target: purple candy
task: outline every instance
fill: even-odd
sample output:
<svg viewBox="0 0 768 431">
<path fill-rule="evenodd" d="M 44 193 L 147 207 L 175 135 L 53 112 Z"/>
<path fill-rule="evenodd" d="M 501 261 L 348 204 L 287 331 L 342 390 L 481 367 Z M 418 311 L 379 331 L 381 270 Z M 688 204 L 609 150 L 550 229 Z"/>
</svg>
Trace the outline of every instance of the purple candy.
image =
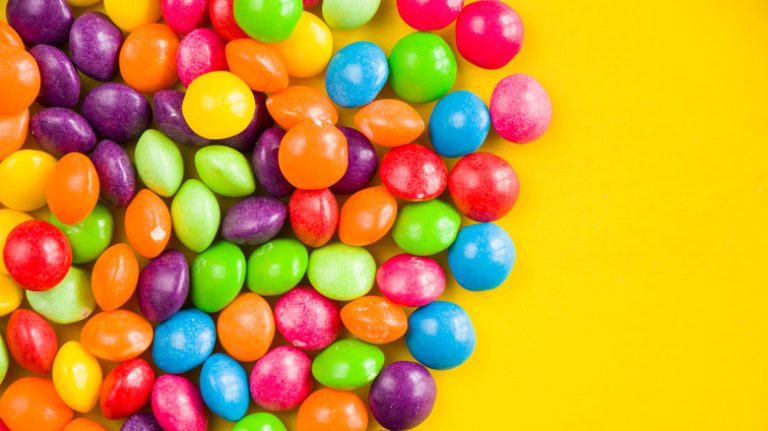
<svg viewBox="0 0 768 431">
<path fill-rule="evenodd" d="M 82 73 L 96 80 L 104 82 L 111 80 L 115 73 L 118 62 L 119 53 L 123 42 L 122 32 L 104 14 L 97 12 L 86 12 L 77 19 L 72 26 L 69 38 L 69 50 L 73 62 Z"/>
<path fill-rule="evenodd" d="M 100 137 L 122 143 L 138 138 L 150 126 L 152 115 L 150 105 L 141 93 L 124 84 L 114 83 L 107 83 L 94 88 L 84 97 L 81 108 L 83 115 L 91 124 Z"/>
<path fill-rule="evenodd" d="M 343 133 L 347 140 L 348 146 L 348 167 L 344 175 L 337 183 L 330 187 L 331 191 L 341 194 L 352 194 L 366 187 L 375 175 L 378 165 L 378 157 L 375 148 L 368 139 L 361 133 L 354 129 L 346 127 L 339 127 L 339 130 Z"/>
<path fill-rule="evenodd" d="M 67 40 L 73 21 L 73 15 L 65 0 L 8 0 L 6 7 L 6 15 L 9 23 L 17 32 L 27 45 L 32 46 L 43 44 L 58 46 L 63 45 Z"/>
<path fill-rule="evenodd" d="M 129 417 L 124 423 L 120 429 L 120 431 L 163 431 L 152 413 L 148 412 L 140 412 Z"/>
<path fill-rule="evenodd" d="M 148 263 L 141 272 L 138 283 L 138 298 L 140 310 L 149 320 L 158 322 L 166 320 L 183 307 L 189 292 L 189 268 L 185 256 L 179 251 L 170 249 L 165 251 Z"/>
<path fill-rule="evenodd" d="M 37 101 L 45 107 L 55 107 L 74 108 L 79 100 L 81 85 L 76 69 L 64 52 L 53 46 L 40 44 L 33 47 L 29 52 L 37 62 L 40 72 L 41 86 Z"/>
<path fill-rule="evenodd" d="M 369 394 L 369 407 L 376 420 L 385 428 L 392 431 L 399 431 L 411 429 L 419 425 L 428 417 L 432 410 L 436 396 L 436 385 L 434 379 L 426 368 L 420 364 L 413 362 L 401 361 L 392 363 L 384 368 L 371 386 Z"/>
<path fill-rule="evenodd" d="M 252 164 L 256 178 L 267 193 L 275 197 L 283 197 L 288 195 L 295 189 L 284 177 L 279 167 L 278 160 L 278 152 L 280 143 L 286 132 L 278 128 L 270 128 L 262 133 L 255 147 L 252 158 Z"/>
<path fill-rule="evenodd" d="M 115 142 L 108 140 L 101 140 L 91 154 L 90 158 L 99 176 L 101 198 L 112 206 L 119 207 L 124 207 L 129 204 L 136 191 L 136 176 L 133 163 L 125 150 Z"/>
<path fill-rule="evenodd" d="M 184 93 L 176 90 L 162 90 L 155 93 L 153 100 L 154 106 L 154 115 L 155 121 L 159 129 L 175 142 L 180 144 L 194 146 L 204 146 L 209 145 L 211 141 L 200 136 L 193 132 L 186 122 L 182 114 L 182 104 L 184 97 Z"/>
<path fill-rule="evenodd" d="M 267 97 L 264 93 L 258 92 L 253 92 L 255 100 L 255 111 L 254 116 L 251 122 L 244 131 L 239 134 L 229 138 L 219 141 L 220 144 L 228 146 L 242 152 L 247 152 L 252 150 L 256 142 L 264 131 L 272 127 L 274 123 L 266 108 L 266 101 Z"/>
<path fill-rule="evenodd" d="M 32 135 L 42 149 L 57 157 L 72 152 L 88 153 L 96 146 L 96 136 L 88 121 L 76 112 L 66 108 L 53 107 L 42 109 L 31 117 L 30 126 Z"/>
<path fill-rule="evenodd" d="M 285 222 L 287 214 L 287 207 L 282 201 L 271 197 L 262 196 L 243 199 L 229 209 L 223 221 L 222 235 L 226 239 L 237 244 L 260 245 L 274 238 L 281 230 Z"/>
</svg>

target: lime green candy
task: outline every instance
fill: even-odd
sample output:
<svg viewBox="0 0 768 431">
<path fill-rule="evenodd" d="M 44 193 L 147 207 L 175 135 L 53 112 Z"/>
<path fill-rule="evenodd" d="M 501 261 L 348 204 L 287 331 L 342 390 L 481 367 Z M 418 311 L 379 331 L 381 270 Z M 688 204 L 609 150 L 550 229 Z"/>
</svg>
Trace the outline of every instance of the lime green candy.
<svg viewBox="0 0 768 431">
<path fill-rule="evenodd" d="M 299 241 L 292 239 L 275 239 L 260 246 L 248 257 L 247 280 L 247 287 L 252 291 L 260 295 L 267 296 L 281 295 L 296 286 L 302 279 L 307 269 L 308 261 L 308 254 L 304 245 Z"/>
<path fill-rule="evenodd" d="M 72 262 L 78 264 L 92 262 L 98 258 L 104 250 L 108 248 L 112 240 L 114 225 L 112 215 L 107 207 L 99 203 L 87 217 L 78 223 L 71 225 L 64 224 L 59 220 L 52 213 L 48 220 L 63 232 L 67 238 L 72 248 Z"/>
<path fill-rule="evenodd" d="M 255 190 L 255 181 L 253 171 L 250 164 L 243 154 L 230 147 L 219 145 L 211 145 L 198 150 L 195 156 L 195 166 L 202 181 L 216 193 L 228 197 L 241 197 L 251 195 Z"/>
<path fill-rule="evenodd" d="M 177 191 L 183 179 L 184 173 L 183 159 L 177 145 L 169 138 L 158 130 L 148 129 L 140 137 L 135 149 L 135 163 L 140 178 L 149 189 L 163 197 L 170 197 Z"/>
<path fill-rule="evenodd" d="M 347 301 L 358 298 L 369 292 L 373 285 L 376 269 L 376 264 L 370 253 L 364 247 L 355 247 L 340 243 L 335 243 L 314 250 L 310 257 L 308 267 L 308 277 L 313 287 L 321 294 L 331 299 L 343 301 Z"/>
<path fill-rule="evenodd" d="M 379 373 L 384 365 L 385 355 L 378 347 L 365 343 L 356 339 L 344 339 L 334 343 L 321 352 L 312 363 L 312 373 L 316 380 L 322 384 L 331 388 L 342 390 L 351 390 L 359 388 L 373 381 Z"/>
<path fill-rule="evenodd" d="M 322 7 L 322 14 L 325 21 L 331 28 L 344 29 L 353 29 L 363 26 L 373 18 L 379 8 L 380 0 L 324 0 Z"/>
<path fill-rule="evenodd" d="M 236 22 L 243 31 L 255 40 L 268 43 L 281 41 L 286 39 L 290 36 L 300 17 L 303 10 L 303 0 L 234 0 L 233 11 Z"/>
<path fill-rule="evenodd" d="M 231 431 L 287 431 L 286 427 L 280 420 L 280 419 L 273 415 L 268 413 L 256 413 L 246 416 L 235 424 Z"/>
<path fill-rule="evenodd" d="M 436 199 L 426 202 L 412 203 L 404 206 L 400 211 L 392 231 L 393 239 L 400 248 L 408 253 L 419 256 L 426 256 L 438 253 L 448 248 L 454 241 L 458 232 L 461 221 L 459 213 L 452 206 Z"/>
<path fill-rule="evenodd" d="M 60 324 L 67 324 L 80 321 L 88 317 L 96 307 L 90 284 L 90 275 L 79 268 L 71 267 L 64 279 L 57 285 L 48 291 L 26 291 L 26 297 L 33 310 L 52 322 Z"/>
<path fill-rule="evenodd" d="M 0 335 L 0 384 L 2 384 L 4 380 L 8 370 L 9 364 L 8 352 L 4 341 L 2 335 Z"/>
<path fill-rule="evenodd" d="M 244 254 L 238 246 L 228 241 L 220 241 L 198 255 L 193 261 L 191 271 L 191 296 L 193 304 L 200 310 L 211 313 L 219 311 L 225 307 L 236 297 L 244 283 L 246 271 L 246 262 Z"/>
<path fill-rule="evenodd" d="M 457 66 L 455 57 L 449 45 L 440 37 L 432 33 L 416 32 L 402 38 L 394 45 L 388 60 L 390 71 L 390 85 L 400 98 L 406 101 L 414 103 L 427 103 L 438 99 L 447 93 L 454 84 L 457 73 Z"/>
<path fill-rule="evenodd" d="M 190 179 L 185 181 L 174 197 L 171 206 L 172 226 L 177 237 L 186 247 L 195 252 L 199 253 L 208 248 L 215 239 L 220 223 L 220 210 L 218 202 L 212 191 L 199 180 Z"/>
</svg>

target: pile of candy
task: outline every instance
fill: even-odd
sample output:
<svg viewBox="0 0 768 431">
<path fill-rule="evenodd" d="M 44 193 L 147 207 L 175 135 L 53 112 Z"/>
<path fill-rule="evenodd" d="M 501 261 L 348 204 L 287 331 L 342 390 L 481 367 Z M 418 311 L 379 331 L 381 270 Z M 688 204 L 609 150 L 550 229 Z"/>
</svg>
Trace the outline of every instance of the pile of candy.
<svg viewBox="0 0 768 431">
<path fill-rule="evenodd" d="M 509 141 L 524 144 L 546 131 L 552 113 L 549 97 L 535 79 L 519 73 L 497 83 L 488 106 L 468 90 L 449 93 L 457 76 L 457 62 L 449 45 L 432 31 L 455 23 L 457 51 L 472 64 L 489 69 L 504 67 L 520 50 L 524 30 L 519 16 L 505 3 L 483 0 L 465 6 L 463 0 L 397 0 L 401 18 L 418 31 L 400 39 L 387 56 L 379 46 L 362 40 L 333 52 L 332 30 L 361 27 L 376 15 L 379 0 L 286 0 L 104 0 L 104 13 L 70 8 L 94 5 L 99 0 L 7 0 L 7 24 L 0 22 L 0 204 L 0 315 L 8 315 L 4 344 L 0 337 L 0 382 L 4 379 L 10 360 L 34 375 L 7 383 L 0 399 L 0 430 L 69 431 L 106 429 L 73 413 L 89 413 L 98 403 L 106 420 L 125 419 L 122 431 L 205 431 L 209 412 L 235 423 L 235 431 L 278 431 L 286 428 L 271 412 L 247 414 L 251 399 L 263 411 L 284 412 L 297 408 L 297 431 L 362 431 L 368 427 L 368 412 L 389 431 L 414 428 L 430 415 L 437 391 L 428 369 L 449 369 L 464 363 L 475 349 L 475 333 L 469 317 L 458 304 L 438 300 L 446 288 L 446 274 L 432 255 L 447 251 L 448 265 L 458 284 L 471 291 L 494 289 L 508 277 L 516 256 L 509 234 L 492 222 L 509 213 L 518 197 L 518 180 L 509 163 L 490 153 L 476 152 L 492 128 Z M 390 234 L 403 253 L 378 265 L 366 247 Z M 415 361 L 386 362 L 379 345 L 403 338 Z M 79 340 L 60 345 L 53 325 L 85 321 Z M 309 78 L 325 72 L 325 91 L 290 84 L 290 78 Z M 357 109 L 353 128 L 339 126 L 338 106 Z M 437 101 L 427 125 L 410 104 Z M 195 147 L 193 174 L 185 164 L 180 145 Z M 400 99 L 376 99 L 387 82 Z M 450 172 L 441 157 L 460 157 Z M 367 406 L 356 393 L 370 384 Z M 417 144 L 426 128 L 431 146 Z M 461 227 L 462 215 L 480 223 Z M 447 190 L 455 207 L 438 198 Z M 339 210 L 337 195 L 349 195 Z M 321 9 L 323 19 L 303 7 Z M 23 150 L 30 129 L 34 141 Z M 380 162 L 376 146 L 387 148 Z M 370 186 L 377 172 L 382 186 Z M 382 295 L 368 295 L 375 284 Z M 25 297 L 30 309 L 19 308 Z"/>
</svg>

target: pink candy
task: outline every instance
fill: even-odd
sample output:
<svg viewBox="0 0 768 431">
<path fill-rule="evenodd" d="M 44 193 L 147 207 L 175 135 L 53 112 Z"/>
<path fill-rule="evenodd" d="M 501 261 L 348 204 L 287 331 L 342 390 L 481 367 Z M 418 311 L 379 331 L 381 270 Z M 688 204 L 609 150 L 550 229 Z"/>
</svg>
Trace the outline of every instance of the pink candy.
<svg viewBox="0 0 768 431">
<path fill-rule="evenodd" d="M 311 358 L 304 352 L 294 347 L 288 346 L 280 346 L 268 352 L 255 363 L 250 378 L 250 385 L 251 395 L 256 404 L 265 409 L 272 411 L 288 411 L 298 406 L 311 392 L 313 381 L 311 375 Z"/>
<path fill-rule="evenodd" d="M 401 254 L 391 258 L 382 264 L 377 271 L 376 279 L 379 289 L 386 298 L 397 304 L 412 307 L 419 307 L 430 303 L 442 295 L 446 286 L 445 274 L 439 264 L 433 258 L 415 256 L 407 254 Z"/>
<path fill-rule="evenodd" d="M 511 7 L 499 1 L 482 0 L 471 4 L 464 8 L 459 15 L 456 24 L 456 42 L 459 53 L 470 62 L 480 67 L 488 69 L 498 69 L 507 64 L 520 50 L 523 39 L 523 26 L 521 18 Z"/>
<path fill-rule="evenodd" d="M 180 43 L 177 52 L 177 71 L 180 79 L 184 86 L 188 86 L 195 78 L 206 73 L 214 71 L 227 70 L 227 65 L 225 51 L 225 41 L 213 30 L 206 28 L 200 28 L 192 31 L 183 38 Z"/>
<path fill-rule="evenodd" d="M 157 378 L 152 389 L 151 400 L 152 411 L 159 425 L 166 431 L 206 431 L 208 423 L 205 407 L 200 393 L 196 385 L 184 377 L 167 373 Z"/>
<path fill-rule="evenodd" d="M 461 11 L 464 4 L 464 0 L 398 0 L 397 5 L 398 11 L 402 19 L 410 26 L 418 30 L 425 31 L 441 29 L 447 26 L 456 19 Z"/>
<path fill-rule="evenodd" d="M 202 27 L 207 18 L 207 0 L 161 0 L 161 7 L 162 15 L 166 23 L 177 33 L 186 34 L 197 28 Z"/>
<path fill-rule="evenodd" d="M 514 143 L 526 143 L 537 139 L 548 129 L 552 114 L 552 106 L 549 97 L 544 89 L 537 80 L 527 74 L 515 74 L 506 77 L 497 84 L 492 94 L 490 102 L 490 114 L 493 127 L 502 137 Z"/>
<path fill-rule="evenodd" d="M 311 350 L 318 350 L 327 347 L 339 336 L 342 326 L 339 307 L 336 303 L 320 294 L 313 287 L 296 287 L 281 297 L 275 305 L 274 314 L 277 329 L 289 343 L 296 347 Z"/>
</svg>

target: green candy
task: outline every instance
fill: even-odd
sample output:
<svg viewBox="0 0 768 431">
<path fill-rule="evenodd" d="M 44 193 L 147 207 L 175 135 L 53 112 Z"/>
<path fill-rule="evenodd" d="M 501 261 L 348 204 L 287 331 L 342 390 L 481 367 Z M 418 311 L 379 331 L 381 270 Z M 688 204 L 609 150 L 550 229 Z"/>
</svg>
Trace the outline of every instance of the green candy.
<svg viewBox="0 0 768 431">
<path fill-rule="evenodd" d="M 423 32 L 416 32 L 402 38 L 395 44 L 388 59 L 390 74 L 390 85 L 399 97 L 406 101 L 414 103 L 427 103 L 438 99 L 447 93 L 454 84 L 457 73 L 457 66 L 455 57 L 449 45 L 441 38 L 435 34 Z"/>
<path fill-rule="evenodd" d="M 177 191 L 183 179 L 184 173 L 183 159 L 177 145 L 169 138 L 158 130 L 148 129 L 140 137 L 135 149 L 135 163 L 140 178 L 149 189 L 163 197 L 170 197 Z"/>
<path fill-rule="evenodd" d="M 268 413 L 254 413 L 243 418 L 235 424 L 231 431 L 287 431 L 287 429 L 280 419 L 273 415 Z"/>
<path fill-rule="evenodd" d="M 342 29 L 353 29 L 363 26 L 373 18 L 379 8 L 380 0 L 324 0 L 322 6 L 322 14 L 325 21 L 331 28 Z"/>
<path fill-rule="evenodd" d="M 255 190 L 255 181 L 252 167 L 244 155 L 233 148 L 221 145 L 211 145 L 198 150 L 195 156 L 195 167 L 202 181 L 216 193 L 228 197 L 241 197 L 251 195 Z"/>
<path fill-rule="evenodd" d="M 377 266 L 371 254 L 364 247 L 355 247 L 340 243 L 335 243 L 314 250 L 310 257 L 307 272 L 311 284 L 319 293 L 333 300 L 346 301 L 358 298 L 369 292 L 373 285 Z"/>
<path fill-rule="evenodd" d="M 57 285 L 48 291 L 36 291 L 26 290 L 26 297 L 33 310 L 39 313 L 49 321 L 60 324 L 67 324 L 77 322 L 85 319 L 92 313 L 96 305 L 92 293 L 90 283 L 90 275 L 77 267 L 71 267 L 64 279 Z"/>
<path fill-rule="evenodd" d="M 172 226 L 177 237 L 186 247 L 195 252 L 199 253 L 208 248 L 215 239 L 220 223 L 220 210 L 218 202 L 215 196 L 207 186 L 198 180 L 190 179 L 185 181 L 174 197 L 171 206 Z"/>
<path fill-rule="evenodd" d="M 312 373 L 316 380 L 322 384 L 331 388 L 342 390 L 351 390 L 359 388 L 373 381 L 377 376 L 384 365 L 385 355 L 378 347 L 365 343 L 356 339 L 344 339 L 334 343 L 321 352 L 312 363 Z"/>
<path fill-rule="evenodd" d="M 49 221 L 63 232 L 67 238 L 72 248 L 72 263 L 79 264 L 91 262 L 97 259 L 101 254 L 111 244 L 114 227 L 113 218 L 108 208 L 100 203 L 98 203 L 92 212 L 84 219 L 78 223 L 71 225 L 64 224 L 51 213 Z"/>
<path fill-rule="evenodd" d="M 0 335 L 0 384 L 2 384 L 4 380 L 8 370 L 9 365 L 9 361 L 8 352 L 4 341 L 2 335 Z"/>
<path fill-rule="evenodd" d="M 199 309 L 206 312 L 217 312 L 224 308 L 236 297 L 244 283 L 246 270 L 246 260 L 244 254 L 238 246 L 228 241 L 220 241 L 198 255 L 193 261 L 191 271 L 191 296 L 193 304 Z"/>
<path fill-rule="evenodd" d="M 286 39 L 290 36 L 300 17 L 303 10 L 303 0 L 234 0 L 233 8 L 235 20 L 240 28 L 247 34 L 258 41 L 267 43 L 278 42 Z"/>
<path fill-rule="evenodd" d="M 448 248 L 455 241 L 461 222 L 461 218 L 458 212 L 450 205 L 436 199 L 430 201 L 408 204 L 401 209 L 393 228 L 393 239 L 400 248 L 408 253 L 419 256 L 426 256 L 436 254 Z"/>
<path fill-rule="evenodd" d="M 308 252 L 302 243 L 294 239 L 275 239 L 260 246 L 248 257 L 247 280 L 247 287 L 252 291 L 260 295 L 267 296 L 281 295 L 296 286 L 302 279 L 307 269 L 308 261 Z"/>
</svg>

